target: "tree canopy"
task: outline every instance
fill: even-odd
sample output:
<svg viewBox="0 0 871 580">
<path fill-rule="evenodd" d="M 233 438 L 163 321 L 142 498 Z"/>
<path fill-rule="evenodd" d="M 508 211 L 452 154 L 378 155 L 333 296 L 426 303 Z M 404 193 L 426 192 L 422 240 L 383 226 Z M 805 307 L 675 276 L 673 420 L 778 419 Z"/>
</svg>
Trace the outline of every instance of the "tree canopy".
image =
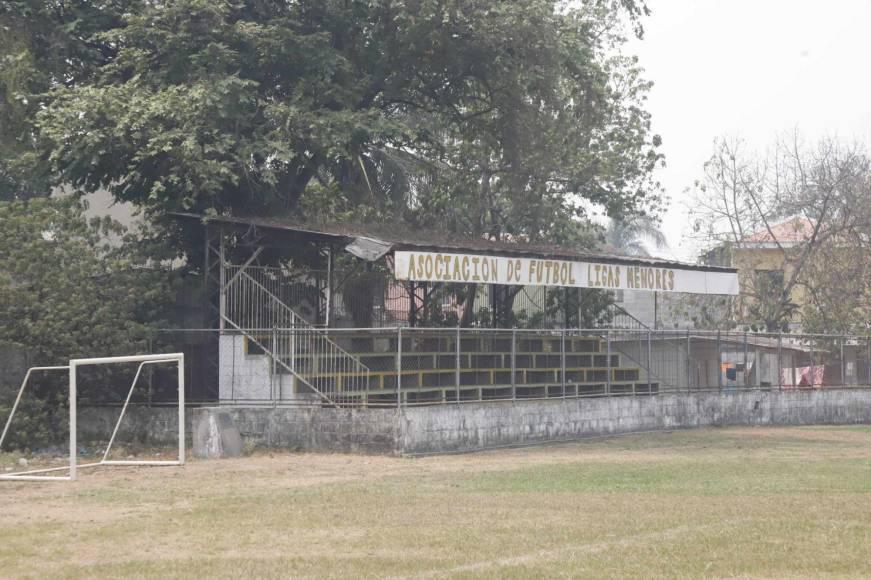
<svg viewBox="0 0 871 580">
<path fill-rule="evenodd" d="M 19 352 L 37 364 L 66 364 L 70 358 L 126 354 L 144 351 L 155 323 L 168 314 L 178 280 L 157 267 L 156 261 L 166 250 L 107 218 L 86 218 L 84 202 L 71 197 L 48 199 L 40 198 L 0 203 L 0 345 L 6 354 Z M 56 442 L 68 426 L 64 412 L 66 387 L 59 372 L 34 378 L 18 411 L 14 433 L 10 433 L 10 443 L 22 447 Z M 14 365 L 0 379 L 0 415 L 7 416 L 22 378 L 13 371 Z M 119 397 L 116 387 L 126 382 L 92 381 L 80 386 L 80 393 L 86 396 L 95 394 L 103 400 Z"/>
<path fill-rule="evenodd" d="M 639 32 L 645 4 L 629 0 L 570 3 L 547 0 L 496 2 L 489 0 L 329 0 L 272 3 L 255 0 L 98 1 L 0 0 L 0 24 L 18 32 L 3 39 L 3 59 L 20 64 L 21 74 L 3 74 L 0 87 L 4 100 L 3 135 L 15 134 L 15 146 L 4 151 L 0 169 L 16 192 L 64 183 L 83 193 L 106 188 L 119 200 L 130 201 L 156 214 L 171 210 L 298 215 L 310 219 L 403 220 L 413 225 L 434 224 L 462 234 L 571 241 L 578 223 L 594 206 L 610 216 L 627 218 L 657 210 L 660 191 L 651 174 L 661 158 L 644 103 L 649 86 L 635 60 L 620 53 L 627 21 Z M 22 175 L 42 177 L 26 188 Z"/>
<path fill-rule="evenodd" d="M 146 325 L 159 319 L 168 312 L 165 307 L 172 297 L 173 280 L 166 272 L 153 267 L 158 251 L 143 239 L 136 237 L 108 218 L 85 218 L 83 203 L 68 197 L 60 199 L 33 199 L 28 201 L 0 202 L 0 305 L 0 342 L 26 347 L 42 362 L 57 362 L 80 356 L 121 354 L 140 349 L 148 337 Z"/>
<path fill-rule="evenodd" d="M 765 155 L 751 153 L 741 139 L 733 138 L 717 140 L 714 153 L 705 166 L 705 178 L 697 183 L 691 211 L 697 236 L 715 247 L 708 256 L 733 259 L 740 272 L 741 294 L 732 315 L 749 328 L 779 332 L 799 323 L 806 332 L 866 332 L 871 303 L 871 276 L 866 255 L 871 233 L 871 160 L 863 146 L 827 137 L 816 143 L 806 143 L 799 134 L 781 137 Z"/>
<path fill-rule="evenodd" d="M 51 169 L 37 143 L 36 114 L 47 101 L 52 90 L 62 87 L 74 87 L 90 79 L 96 70 L 116 56 L 116 49 L 100 36 L 102 32 L 122 25 L 122 15 L 135 0 L 116 0 L 112 2 L 64 1 L 0 0 L 0 199 L 17 199 L 48 195 L 52 182 Z"/>
</svg>

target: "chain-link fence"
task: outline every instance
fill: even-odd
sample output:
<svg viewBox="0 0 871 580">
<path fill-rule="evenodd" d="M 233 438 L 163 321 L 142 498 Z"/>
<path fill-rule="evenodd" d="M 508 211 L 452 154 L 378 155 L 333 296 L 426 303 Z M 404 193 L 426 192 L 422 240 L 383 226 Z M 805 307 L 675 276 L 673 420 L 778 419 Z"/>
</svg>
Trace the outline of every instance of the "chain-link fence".
<svg viewBox="0 0 871 580">
<path fill-rule="evenodd" d="M 846 337 L 686 331 L 477 329 L 461 328 L 402 328 L 275 330 L 281 342 L 310 340 L 311 333 L 317 332 L 321 342 L 336 345 L 331 352 L 346 353 L 355 363 L 320 354 L 319 375 L 311 370 L 312 358 L 299 353 L 300 360 L 272 370 L 270 355 L 258 346 L 264 343 L 244 332 L 222 334 L 221 401 L 240 403 L 263 402 L 277 404 L 306 403 L 369 406 L 444 404 L 479 401 L 615 396 L 647 396 L 659 393 L 751 389 L 805 389 L 871 386 L 871 340 L 867 337 Z M 279 388 L 266 385 L 268 381 L 281 383 Z"/>
<path fill-rule="evenodd" d="M 162 330 L 143 340 L 142 354 L 184 352 L 186 359 L 186 399 L 193 404 L 381 406 L 449 404 L 484 401 L 619 396 L 648 396 L 664 393 L 711 391 L 865 388 L 871 386 L 871 337 L 727 332 L 627 330 L 620 329 L 560 330 L 395 327 L 362 329 L 284 328 L 233 330 Z M 4 350 L 0 356 L 0 407 L 12 394 L 29 366 L 56 363 L 37 359 L 23 351 Z M 134 404 L 162 404 L 175 400 L 175 376 L 156 367 L 143 376 L 143 388 L 135 393 Z M 125 381 L 112 381 L 109 376 L 94 378 L 94 390 L 82 392 L 95 403 L 112 404 L 123 400 Z"/>
</svg>

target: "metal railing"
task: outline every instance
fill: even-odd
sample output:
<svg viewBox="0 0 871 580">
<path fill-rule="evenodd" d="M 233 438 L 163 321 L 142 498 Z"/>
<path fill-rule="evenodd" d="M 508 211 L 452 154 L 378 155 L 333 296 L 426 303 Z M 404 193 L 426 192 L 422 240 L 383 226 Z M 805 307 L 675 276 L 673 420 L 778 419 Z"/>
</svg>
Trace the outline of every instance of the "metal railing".
<svg viewBox="0 0 871 580">
<path fill-rule="evenodd" d="M 871 387 L 871 337 L 672 330 L 581 329 L 553 330 L 449 328 L 412 328 L 328 329 L 299 326 L 293 315 L 284 311 L 259 328 L 252 324 L 266 315 L 248 318 L 251 328 L 164 330 L 150 338 L 151 352 L 185 352 L 187 401 L 249 405 L 307 405 L 380 406 L 454 404 L 470 402 L 620 396 L 778 390 L 804 392 L 827 388 L 858 389 Z M 160 404 L 173 398 L 175 378 L 156 367 L 143 376 L 144 386 L 130 404 Z M 123 404 L 126 391 L 110 394 L 101 386 L 113 382 L 102 376 L 83 377 L 81 397 L 94 404 Z M 25 372 L 8 366 L 15 357 L 5 357 L 7 368 L 0 369 L 0 384 L 8 380 L 7 389 L 17 388 Z M 12 406 L 15 392 L 0 390 L 0 406 Z M 29 360 L 27 366 L 57 361 Z M 212 359 L 219 361 L 213 372 L 209 370 Z M 233 294 L 227 296 L 231 313 Z"/>
<path fill-rule="evenodd" d="M 320 312 L 322 300 L 322 287 L 325 283 L 322 273 L 318 271 L 297 272 L 281 267 L 225 265 L 225 279 L 227 284 L 231 283 L 240 272 L 245 274 L 270 295 L 289 308 L 299 317 L 303 319 L 311 326 L 322 326 L 322 312 Z"/>
<path fill-rule="evenodd" d="M 611 303 L 606 308 L 607 313 L 606 318 L 610 322 L 602 327 L 604 328 L 619 330 L 648 330 L 651 328 L 648 326 L 617 303 Z"/>
<path fill-rule="evenodd" d="M 733 332 L 601 330 L 548 330 L 441 328 L 324 329 L 317 330 L 370 369 L 365 385 L 346 391 L 345 404 L 385 406 L 564 397 L 635 396 L 668 393 L 780 389 L 858 388 L 871 385 L 871 340 L 867 337 L 838 337 L 818 335 L 771 335 Z M 276 329 L 281 341 L 307 341 L 311 329 Z M 327 364 L 304 370 L 325 384 L 336 375 Z"/>
<path fill-rule="evenodd" d="M 520 329 L 416 328 L 411 327 L 358 329 L 274 329 L 279 341 L 307 342 L 315 331 L 354 356 L 368 369 L 366 384 L 347 391 L 344 404 L 360 406 L 400 406 L 490 401 L 617 396 L 649 396 L 658 394 L 715 391 L 862 388 L 871 386 L 871 338 L 688 331 L 668 331 L 609 329 L 534 330 Z M 321 365 L 298 370 L 324 384 L 334 379 L 347 381 L 351 373 Z M 234 391 L 221 393 L 226 402 L 249 402 L 259 400 L 250 390 L 250 381 L 236 377 Z M 290 404 L 300 401 L 289 394 L 263 390 L 263 402 Z"/>
<path fill-rule="evenodd" d="M 240 332 L 261 351 L 273 360 L 271 374 L 285 373 L 302 382 L 308 390 L 328 404 L 346 405 L 358 401 L 356 393 L 366 389 L 369 383 L 369 369 L 354 355 L 349 353 L 332 340 L 323 329 L 316 328 L 290 308 L 261 281 L 252 277 L 243 267 L 226 267 L 227 280 L 221 297 L 224 302 L 224 322 Z M 291 385 L 291 389 L 298 394 L 306 390 L 297 385 Z"/>
</svg>

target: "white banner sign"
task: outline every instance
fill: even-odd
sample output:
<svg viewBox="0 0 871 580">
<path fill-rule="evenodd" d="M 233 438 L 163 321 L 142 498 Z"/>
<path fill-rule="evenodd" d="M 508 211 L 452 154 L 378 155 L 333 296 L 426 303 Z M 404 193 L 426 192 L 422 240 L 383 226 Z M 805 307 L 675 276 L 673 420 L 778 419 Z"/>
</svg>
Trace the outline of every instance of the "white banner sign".
<svg viewBox="0 0 871 580">
<path fill-rule="evenodd" d="M 738 295 L 738 274 L 730 272 L 714 272 L 691 269 L 657 267 L 638 265 L 619 265 L 603 263 L 489 256 L 481 255 L 396 251 L 394 266 L 396 279 L 401 280 L 520 285 L 555 286 L 710 294 Z"/>
</svg>

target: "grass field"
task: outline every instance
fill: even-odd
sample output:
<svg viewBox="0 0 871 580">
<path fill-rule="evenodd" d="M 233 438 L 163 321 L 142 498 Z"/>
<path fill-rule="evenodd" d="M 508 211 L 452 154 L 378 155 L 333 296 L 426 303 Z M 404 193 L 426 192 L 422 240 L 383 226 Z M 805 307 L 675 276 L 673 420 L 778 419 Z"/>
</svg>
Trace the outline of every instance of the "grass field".
<svg viewBox="0 0 871 580">
<path fill-rule="evenodd" d="M 79 482 L 42 484 L 0 482 L 0 576 L 77 577 L 298 577 L 302 576 L 455 577 L 766 577 L 871 577 L 871 427 L 817 428 L 717 429 L 642 435 L 543 447 L 423 459 L 272 453 L 235 460 L 195 461 L 183 468 L 111 468 L 83 472 Z"/>
</svg>

